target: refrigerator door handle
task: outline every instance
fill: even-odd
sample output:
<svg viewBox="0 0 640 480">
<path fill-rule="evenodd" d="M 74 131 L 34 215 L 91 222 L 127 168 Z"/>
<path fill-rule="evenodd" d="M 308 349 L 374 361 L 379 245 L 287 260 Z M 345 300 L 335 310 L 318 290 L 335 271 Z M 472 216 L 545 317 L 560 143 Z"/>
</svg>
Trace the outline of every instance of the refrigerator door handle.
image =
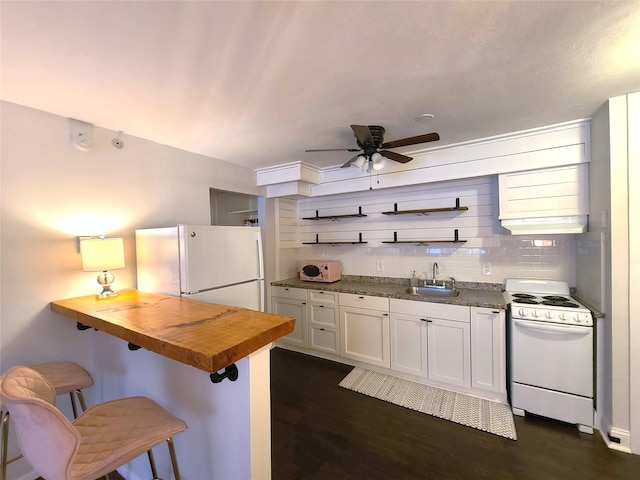
<svg viewBox="0 0 640 480">
<path fill-rule="evenodd" d="M 264 269 L 263 254 L 262 243 L 260 237 L 258 236 L 256 240 L 257 257 L 258 267 L 258 278 L 263 280 L 264 276 Z"/>
<path fill-rule="evenodd" d="M 184 295 L 192 295 L 205 292 L 219 290 L 239 285 L 247 284 L 255 282 L 261 283 L 263 279 L 254 279 L 240 282 L 238 282 L 224 285 L 205 289 L 193 291 L 180 292 Z"/>
</svg>

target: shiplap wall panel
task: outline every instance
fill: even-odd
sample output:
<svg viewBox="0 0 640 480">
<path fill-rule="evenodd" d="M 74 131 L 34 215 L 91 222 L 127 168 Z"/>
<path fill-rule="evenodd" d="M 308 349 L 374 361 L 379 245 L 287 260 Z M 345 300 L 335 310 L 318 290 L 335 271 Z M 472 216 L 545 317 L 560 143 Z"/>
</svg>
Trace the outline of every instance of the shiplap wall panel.
<svg viewBox="0 0 640 480">
<path fill-rule="evenodd" d="M 448 241 L 454 239 L 454 230 L 458 229 L 459 240 L 467 240 L 466 244 L 443 244 L 442 248 L 448 247 L 482 245 L 491 242 L 496 229 L 497 215 L 495 196 L 495 181 L 488 177 L 406 187 L 301 199 L 297 200 L 297 226 L 299 245 L 310 248 L 318 248 L 313 245 L 301 245 L 305 242 L 316 242 L 316 233 L 320 242 L 357 242 L 361 233 L 362 240 L 373 246 L 381 246 L 383 241 L 393 241 L 395 231 L 399 240 L 437 240 Z M 393 211 L 396 204 L 398 210 L 406 210 L 455 207 L 456 198 L 460 198 L 460 206 L 469 206 L 469 210 L 446 212 L 433 212 L 426 215 L 405 214 L 397 215 L 386 215 L 381 212 Z M 302 220 L 308 217 L 358 214 L 360 210 L 367 217 L 353 217 L 336 219 Z"/>
<path fill-rule="evenodd" d="M 297 219 L 298 215 L 296 203 L 294 200 L 290 199 L 281 198 L 277 199 L 278 205 L 277 209 L 279 226 L 278 231 L 278 242 L 279 248 L 294 248 L 298 246 L 298 236 Z"/>
</svg>

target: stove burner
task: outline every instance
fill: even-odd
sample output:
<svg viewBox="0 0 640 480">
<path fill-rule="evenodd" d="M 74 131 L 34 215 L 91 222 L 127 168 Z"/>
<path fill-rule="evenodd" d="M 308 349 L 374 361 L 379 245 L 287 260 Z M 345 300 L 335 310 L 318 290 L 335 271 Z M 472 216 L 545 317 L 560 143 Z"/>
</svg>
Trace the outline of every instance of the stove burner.
<svg viewBox="0 0 640 480">
<path fill-rule="evenodd" d="M 512 295 L 512 296 L 516 298 L 531 299 L 537 298 L 533 295 L 524 293 L 516 293 Z"/>
<path fill-rule="evenodd" d="M 514 303 L 531 304 L 538 304 L 539 302 L 535 300 L 528 298 L 517 298 L 513 300 Z M 532 298 L 536 298 L 534 297 L 532 296 Z"/>
<path fill-rule="evenodd" d="M 569 301 L 564 300 L 560 301 L 548 300 L 544 300 L 546 301 L 541 302 L 542 305 L 571 308 L 579 308 L 579 305 L 578 305 Z"/>
<path fill-rule="evenodd" d="M 546 300 L 560 302 L 570 302 L 570 299 L 565 296 L 553 295 L 549 295 L 541 297 Z"/>
</svg>

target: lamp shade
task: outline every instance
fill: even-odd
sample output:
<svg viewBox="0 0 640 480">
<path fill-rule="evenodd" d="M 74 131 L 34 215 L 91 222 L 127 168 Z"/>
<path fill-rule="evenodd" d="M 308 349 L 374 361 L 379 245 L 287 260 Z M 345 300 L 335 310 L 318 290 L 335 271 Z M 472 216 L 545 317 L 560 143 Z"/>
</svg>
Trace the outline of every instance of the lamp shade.
<svg viewBox="0 0 640 480">
<path fill-rule="evenodd" d="M 81 240 L 80 247 L 83 267 L 83 271 L 102 271 L 123 268 L 125 267 L 123 240 L 122 238 L 117 238 L 93 239 L 89 239 Z"/>
</svg>

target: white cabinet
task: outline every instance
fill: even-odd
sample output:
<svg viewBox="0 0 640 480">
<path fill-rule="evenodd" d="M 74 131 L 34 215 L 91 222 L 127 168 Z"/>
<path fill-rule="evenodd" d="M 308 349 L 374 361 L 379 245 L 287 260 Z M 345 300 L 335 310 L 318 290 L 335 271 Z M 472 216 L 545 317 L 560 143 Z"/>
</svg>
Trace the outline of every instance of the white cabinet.
<svg viewBox="0 0 640 480">
<path fill-rule="evenodd" d="M 472 363 L 472 387 L 506 394 L 506 338 L 505 311 L 487 308 L 471 307 L 471 341 Z"/>
<path fill-rule="evenodd" d="M 466 388 L 471 387 L 470 342 L 470 327 L 469 323 L 429 317 L 427 321 L 428 337 L 427 355 L 428 359 L 428 379 L 439 382 Z"/>
<path fill-rule="evenodd" d="M 470 355 L 470 308 L 464 306 L 394 299 L 390 299 L 391 320 L 391 367 L 394 371 L 424 377 L 435 382 L 467 388 L 471 386 Z"/>
<path fill-rule="evenodd" d="M 293 332 L 286 336 L 280 338 L 277 343 L 289 344 L 297 347 L 308 348 L 308 342 L 307 301 L 307 290 L 305 289 L 275 286 L 272 289 L 272 313 L 292 317 L 296 319 L 295 326 Z"/>
<path fill-rule="evenodd" d="M 391 369 L 397 372 L 423 377 L 427 377 L 427 319 L 428 303 L 424 302 L 396 299 L 391 298 L 390 303 L 390 331 L 391 353 Z"/>
<path fill-rule="evenodd" d="M 339 355 L 340 351 L 339 309 L 338 304 L 338 293 L 319 290 L 308 290 L 308 303 L 307 307 L 309 328 L 309 348 L 328 353 Z"/>
<path fill-rule="evenodd" d="M 359 295 L 339 293 L 340 315 L 341 353 L 343 357 L 376 366 L 390 368 L 390 363 L 389 302 L 388 298 L 363 296 Z"/>
<path fill-rule="evenodd" d="M 426 316 L 410 315 L 392 311 L 390 315 L 391 366 L 394 371 L 422 377 L 426 377 L 427 373 L 427 321 Z"/>
</svg>

